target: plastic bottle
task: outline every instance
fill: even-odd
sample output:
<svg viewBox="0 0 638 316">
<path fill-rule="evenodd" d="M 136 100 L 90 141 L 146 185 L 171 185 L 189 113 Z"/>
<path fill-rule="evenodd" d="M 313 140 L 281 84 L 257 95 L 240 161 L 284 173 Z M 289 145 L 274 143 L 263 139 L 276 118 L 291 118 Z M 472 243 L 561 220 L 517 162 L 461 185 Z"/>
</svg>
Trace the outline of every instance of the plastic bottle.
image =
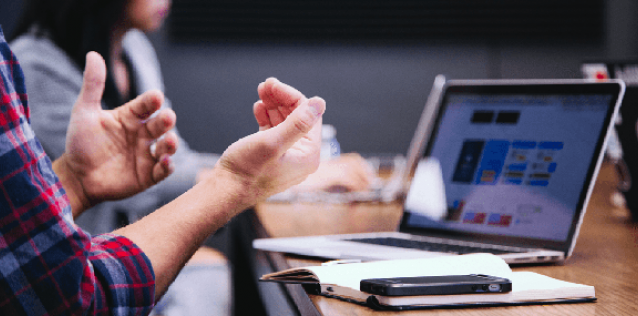
<svg viewBox="0 0 638 316">
<path fill-rule="evenodd" d="M 329 160 L 334 158 L 340 156 L 341 151 L 339 142 L 337 141 L 336 134 L 336 129 L 334 126 L 327 124 L 322 124 L 322 140 L 320 156 L 321 156 L 321 160 Z"/>
</svg>

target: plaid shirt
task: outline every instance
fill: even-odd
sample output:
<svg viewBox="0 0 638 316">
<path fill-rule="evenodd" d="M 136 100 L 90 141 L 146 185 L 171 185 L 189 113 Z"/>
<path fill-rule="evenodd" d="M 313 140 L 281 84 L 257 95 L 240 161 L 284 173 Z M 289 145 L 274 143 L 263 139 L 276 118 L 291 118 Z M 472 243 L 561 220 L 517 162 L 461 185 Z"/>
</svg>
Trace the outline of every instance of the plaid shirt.
<svg viewBox="0 0 638 316">
<path fill-rule="evenodd" d="M 74 225 L 69 201 L 61 184 L 53 171 L 51 162 L 44 152 L 29 124 L 29 112 L 23 74 L 0 29 L 0 315 L 78 315 L 82 314 L 135 315 L 144 315 L 149 313 L 154 302 L 154 274 L 150 262 L 140 249 L 129 240 L 120 236 L 102 235 L 92 237 Z"/>
</svg>

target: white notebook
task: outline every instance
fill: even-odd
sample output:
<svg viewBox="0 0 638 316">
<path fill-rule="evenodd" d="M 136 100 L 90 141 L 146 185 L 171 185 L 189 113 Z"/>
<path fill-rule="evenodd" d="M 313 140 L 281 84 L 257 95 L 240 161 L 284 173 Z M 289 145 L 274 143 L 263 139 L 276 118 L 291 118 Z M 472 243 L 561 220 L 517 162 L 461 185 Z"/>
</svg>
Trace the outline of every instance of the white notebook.
<svg viewBox="0 0 638 316">
<path fill-rule="evenodd" d="M 291 269 L 264 275 L 260 280 L 267 281 L 310 284 L 308 288 L 318 294 L 345 300 L 379 309 L 389 309 L 398 310 L 458 306 L 486 306 L 541 304 L 569 302 L 586 302 L 595 300 L 595 291 L 593 286 L 579 284 L 563 281 L 533 272 L 513 272 L 504 260 L 491 254 L 473 254 L 467 255 L 420 259 L 386 260 L 360 263 L 339 264 L 327 266 L 313 266 Z M 481 274 L 506 278 L 512 281 L 512 291 L 507 293 L 447 295 L 387 296 L 370 294 L 360 290 L 359 284 L 362 279 L 377 278 L 453 275 L 468 275 L 471 274 Z"/>
</svg>

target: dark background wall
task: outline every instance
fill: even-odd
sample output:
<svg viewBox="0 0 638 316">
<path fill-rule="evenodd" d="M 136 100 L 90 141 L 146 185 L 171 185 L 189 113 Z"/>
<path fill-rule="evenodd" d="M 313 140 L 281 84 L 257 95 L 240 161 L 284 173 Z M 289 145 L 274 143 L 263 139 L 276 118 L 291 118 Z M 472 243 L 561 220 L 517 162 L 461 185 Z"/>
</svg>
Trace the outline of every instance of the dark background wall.
<svg viewBox="0 0 638 316">
<path fill-rule="evenodd" d="M 510 37 L 472 38 L 426 38 L 407 41 L 332 41 L 328 40 L 302 41 L 207 39 L 183 41 L 173 36 L 172 23 L 167 23 L 160 31 L 150 35 L 159 55 L 165 77 L 166 95 L 172 100 L 178 116 L 178 127 L 183 137 L 198 151 L 221 152 L 235 140 L 255 131 L 257 127 L 252 116 L 252 105 L 257 99 L 256 86 L 270 75 L 292 85 L 309 96 L 318 95 L 327 100 L 328 108 L 323 121 L 336 126 L 343 152 L 354 151 L 365 153 L 405 153 L 434 77 L 441 73 L 453 78 L 580 78 L 580 62 L 592 59 L 638 59 L 638 2 L 631 0 L 612 0 L 603 2 L 600 36 L 589 40 L 585 38 L 540 38 L 530 39 Z M 0 23 L 7 34 L 11 31 L 21 7 L 20 0 L 0 0 Z"/>
</svg>

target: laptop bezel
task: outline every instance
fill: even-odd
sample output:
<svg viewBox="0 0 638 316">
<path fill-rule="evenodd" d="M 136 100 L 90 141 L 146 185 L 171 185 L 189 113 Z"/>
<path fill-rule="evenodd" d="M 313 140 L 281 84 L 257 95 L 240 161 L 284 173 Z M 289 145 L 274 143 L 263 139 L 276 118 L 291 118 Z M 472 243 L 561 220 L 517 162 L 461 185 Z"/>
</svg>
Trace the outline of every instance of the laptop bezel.
<svg viewBox="0 0 638 316">
<path fill-rule="evenodd" d="M 410 214 L 405 211 L 399 228 L 400 232 L 416 235 L 431 236 L 461 240 L 482 242 L 501 245 L 556 250 L 565 253 L 566 257 L 571 255 L 580 229 L 602 160 L 608 136 L 619 108 L 625 88 L 624 82 L 620 80 L 610 80 L 603 82 L 599 82 L 583 79 L 566 79 L 556 80 L 552 79 L 532 80 L 521 79 L 515 80 L 498 79 L 500 80 L 450 80 L 445 83 L 439 100 L 440 104 L 436 108 L 436 118 L 431 126 L 427 136 L 421 139 L 422 143 L 418 145 L 419 153 L 417 158 L 429 156 L 440 125 L 442 115 L 445 111 L 450 94 L 459 92 L 466 93 L 477 93 L 508 94 L 516 93 L 537 94 L 581 94 L 585 93 L 594 94 L 608 94 L 613 97 L 606 115 L 604 123 L 605 131 L 600 133 L 586 176 L 585 183 L 587 189 L 581 191 L 567 239 L 559 242 L 550 240 L 476 233 L 413 227 L 408 222 Z M 414 174 L 416 167 L 416 163 L 408 164 L 410 176 Z M 416 133 L 424 133 L 418 127 Z M 408 183 L 405 188 L 410 188 Z"/>
</svg>

